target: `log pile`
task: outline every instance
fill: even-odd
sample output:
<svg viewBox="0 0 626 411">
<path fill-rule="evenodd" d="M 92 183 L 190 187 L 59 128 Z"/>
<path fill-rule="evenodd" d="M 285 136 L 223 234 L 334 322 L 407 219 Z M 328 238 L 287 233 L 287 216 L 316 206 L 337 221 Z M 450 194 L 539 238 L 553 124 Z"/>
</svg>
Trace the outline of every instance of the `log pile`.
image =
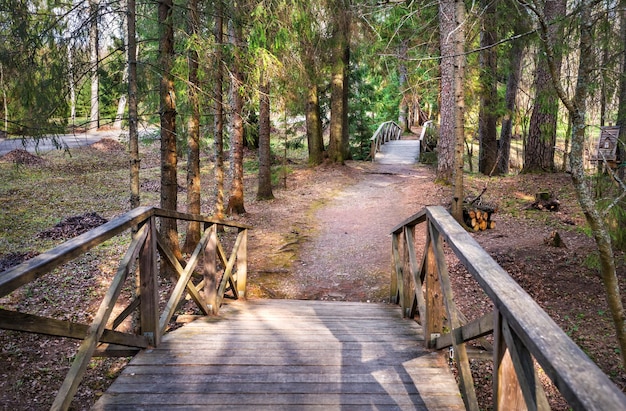
<svg viewBox="0 0 626 411">
<path fill-rule="evenodd" d="M 474 231 L 483 231 L 489 229 L 495 229 L 496 224 L 492 217 L 496 211 L 496 207 L 483 203 L 481 199 L 483 195 L 487 190 L 487 187 L 484 187 L 479 195 L 472 199 L 466 198 L 463 204 L 463 218 L 465 223 L 468 228 Z"/>
<path fill-rule="evenodd" d="M 474 231 L 483 231 L 489 229 L 495 229 L 496 224 L 492 217 L 495 212 L 494 208 L 482 206 L 480 207 L 470 205 L 470 206 L 464 208 L 463 213 L 463 217 L 465 222 L 468 227 Z"/>
</svg>

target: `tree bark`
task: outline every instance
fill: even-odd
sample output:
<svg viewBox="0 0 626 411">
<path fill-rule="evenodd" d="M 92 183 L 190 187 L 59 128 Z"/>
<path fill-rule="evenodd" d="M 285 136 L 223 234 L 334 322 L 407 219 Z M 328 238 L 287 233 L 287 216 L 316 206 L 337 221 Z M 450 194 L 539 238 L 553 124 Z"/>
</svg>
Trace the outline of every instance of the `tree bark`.
<svg viewBox="0 0 626 411">
<path fill-rule="evenodd" d="M 127 103 L 127 94 L 122 93 L 119 98 L 118 105 L 115 118 L 112 127 L 117 130 L 121 130 L 123 121 L 124 113 Z M 128 83 L 129 70 L 129 66 L 128 61 L 124 67 L 122 78 L 122 83 Z M 123 30 L 128 28 L 128 13 L 123 15 L 121 26 Z M 126 40 L 126 47 L 128 47 L 128 40 Z"/>
<path fill-rule="evenodd" d="M 537 172 L 546 171 L 551 172 L 555 170 L 554 159 L 556 140 L 556 131 L 558 111 L 558 97 L 555 92 L 550 73 L 545 59 L 539 54 L 535 76 L 535 103 L 531 117 L 528 137 L 525 148 L 523 172 Z M 559 25 L 552 22 L 566 14 L 566 0 L 555 0 L 545 2 L 543 13 L 547 22 L 551 23 L 546 34 L 551 44 L 556 44 L 560 36 Z M 555 59 L 554 64 L 557 71 L 556 75 L 560 78 L 562 54 L 558 52 L 554 54 Z"/>
<path fill-rule="evenodd" d="M 406 63 L 408 50 L 408 39 L 401 40 L 399 47 L 398 70 L 398 91 L 401 99 L 399 109 L 398 120 L 398 124 L 402 129 L 403 133 L 410 131 L 409 120 L 409 110 L 408 101 L 411 99 L 407 92 L 408 76 L 408 71 Z"/>
<path fill-rule="evenodd" d="M 309 164 L 314 165 L 318 165 L 322 163 L 324 159 L 324 146 L 322 132 L 322 127 L 317 84 L 312 79 L 308 88 L 306 110 L 306 129 L 308 146 Z"/>
<path fill-rule="evenodd" d="M 176 107 L 175 97 L 174 78 L 171 71 L 174 55 L 174 35 L 172 19 L 173 0 L 160 0 L 158 8 L 158 19 L 160 30 L 159 57 L 159 64 L 162 71 L 160 86 L 160 113 L 161 135 L 161 192 L 160 205 L 162 209 L 177 210 L 177 195 L 178 189 L 177 174 Z M 161 222 L 161 234 L 167 244 L 174 253 L 179 260 L 181 256 L 178 238 L 177 219 L 163 218 Z"/>
<path fill-rule="evenodd" d="M 329 148 L 329 158 L 332 162 L 343 164 L 347 158 L 345 156 L 344 137 L 345 115 L 346 117 L 344 100 L 346 81 L 345 77 L 347 72 L 345 64 L 347 41 L 346 31 L 347 19 L 347 12 L 342 0 L 335 1 L 333 34 L 331 40 L 333 44 L 332 53 L 332 60 L 331 101 L 330 135 Z"/>
<path fill-rule="evenodd" d="M 98 28 L 99 10 L 99 0 L 90 0 L 90 11 L 91 15 L 90 32 L 90 54 L 91 76 L 91 87 L 90 110 L 90 118 L 89 129 L 98 129 L 100 125 L 99 122 L 99 77 L 98 73 L 99 63 L 99 32 Z"/>
<path fill-rule="evenodd" d="M 135 0 L 127 0 L 127 32 L 128 44 L 127 48 L 128 58 L 128 90 L 129 132 L 130 164 L 130 204 L 132 210 L 140 205 L 140 188 L 139 177 L 140 165 L 138 135 L 137 83 L 137 54 L 136 31 L 136 7 Z"/>
<path fill-rule="evenodd" d="M 266 200 L 274 198 L 272 187 L 271 173 L 270 124 L 270 83 L 262 73 L 259 95 L 260 102 L 259 119 L 259 147 L 258 151 L 259 167 L 258 179 L 257 200 Z"/>
<path fill-rule="evenodd" d="M 199 97 L 200 85 L 198 76 L 199 62 L 199 55 L 196 49 L 196 45 L 192 45 L 188 53 L 188 91 L 191 114 L 188 120 L 188 136 L 187 140 L 188 150 L 187 173 L 187 212 L 194 214 L 200 214 L 201 210 L 200 160 L 200 149 L 199 145 L 200 133 L 200 102 Z M 190 221 L 188 225 L 185 241 L 183 248 L 184 252 L 192 253 L 201 238 L 201 226 L 200 222 L 194 221 Z M 189 33 L 191 38 L 197 38 L 200 32 L 200 22 L 198 12 L 198 0 L 189 0 L 188 4 L 189 22 Z"/>
<path fill-rule="evenodd" d="M 590 227 L 599 252 L 600 259 L 601 275 L 607 296 L 607 301 L 611 314 L 620 348 L 620 352 L 622 359 L 622 365 L 626 365 L 626 319 L 622 302 L 620 292 L 611 240 L 606 223 L 598 209 L 586 180 L 583 161 L 586 124 L 585 120 L 591 80 L 591 74 L 594 68 L 593 21 L 591 17 L 592 7 L 588 0 L 579 6 L 580 16 L 579 20 L 580 30 L 580 55 L 574 99 L 570 99 L 561 84 L 559 74 L 559 59 L 555 57 L 554 46 L 548 35 L 548 20 L 536 8 L 536 0 L 534 11 L 539 19 L 543 42 L 542 43 L 547 58 L 549 70 L 556 92 L 570 114 L 572 125 L 572 132 L 570 158 L 571 173 L 572 179 L 581 208 Z"/>
<path fill-rule="evenodd" d="M 224 220 L 225 216 L 224 207 L 224 150 L 223 139 L 224 119 L 223 102 L 224 104 L 223 87 L 224 80 L 222 63 L 223 31 L 223 4 L 222 0 L 215 0 L 215 6 L 216 10 L 214 32 L 216 44 L 215 49 L 214 110 L 214 135 L 215 163 L 216 195 L 215 213 L 217 219 Z"/>
<path fill-rule="evenodd" d="M 497 110 L 498 104 L 497 81 L 497 49 L 493 46 L 497 40 L 496 28 L 497 20 L 495 3 L 490 0 L 481 0 L 482 14 L 482 26 L 480 42 L 481 49 L 480 58 L 481 72 L 480 70 L 481 100 L 479 118 L 479 172 L 490 177 L 495 171 L 497 175 L 498 150 L 497 133 Z"/>
<path fill-rule="evenodd" d="M 618 140 L 622 142 L 620 147 L 618 143 L 618 152 L 621 156 L 622 162 L 626 161 L 626 0 L 620 0 L 620 38 L 622 50 L 622 71 L 619 83 L 619 100 L 617 124 L 620 127 Z M 620 167 L 618 170 L 618 176 L 623 182 L 626 171 L 626 167 Z"/>
<path fill-rule="evenodd" d="M 610 236 L 605 222 L 593 200 L 593 196 L 585 178 L 583 161 L 586 124 L 585 119 L 588 88 L 591 81 L 590 75 L 594 62 L 593 42 L 592 33 L 591 5 L 582 5 L 580 22 L 581 30 L 580 49 L 581 53 L 573 109 L 570 113 L 572 120 L 572 145 L 570 157 L 570 162 L 572 170 L 572 179 L 584 214 L 591 229 L 599 251 L 602 277 L 607 294 L 607 300 L 612 316 L 621 350 L 622 364 L 626 366 L 626 325 L 623 305 L 621 300 L 619 284 L 617 277 L 615 262 Z"/>
<path fill-rule="evenodd" d="M 498 166 L 498 170 L 500 174 L 509 174 L 510 149 L 512 136 L 513 117 L 516 107 L 516 103 L 517 93 L 521 77 L 522 61 L 524 53 L 524 45 L 519 39 L 512 42 L 509 54 L 509 71 L 505 99 L 506 113 L 502 120 L 502 125 L 499 143 Z"/>
<path fill-rule="evenodd" d="M 465 5 L 463 0 L 455 0 L 454 4 L 455 10 L 455 29 L 453 33 L 454 55 L 454 82 L 455 112 L 454 117 L 455 121 L 454 134 L 455 147 L 454 154 L 454 164 L 455 168 L 454 179 L 454 192 L 451 210 L 451 214 L 459 224 L 464 225 L 463 217 L 464 181 L 464 161 L 463 157 L 465 137 L 464 130 L 465 97 L 464 93 L 466 56 L 465 58 L 465 30 L 466 18 Z M 471 398 L 467 401 L 476 401 Z"/>
<path fill-rule="evenodd" d="M 241 41 L 242 37 L 240 24 L 233 20 L 233 29 L 231 35 L 234 48 L 234 57 L 231 78 L 233 93 L 232 134 L 231 136 L 233 177 L 227 209 L 227 214 L 244 214 L 246 211 L 244 205 L 243 159 L 244 139 L 244 130 L 242 114 L 243 110 L 243 97 L 240 90 L 244 85 L 241 57 L 242 49 Z M 239 13 L 235 11 L 236 17 Z"/>
<path fill-rule="evenodd" d="M 350 46 L 351 20 L 351 15 L 349 3 L 345 5 L 343 31 L 343 40 L 344 44 L 343 47 L 344 51 L 342 60 L 343 72 L 342 103 L 342 145 L 341 143 L 342 157 L 345 160 L 352 160 L 350 145 L 349 112 L 350 77 L 349 68 L 350 70 L 350 55 L 351 51 Z"/>
<path fill-rule="evenodd" d="M 455 26 L 455 0 L 441 0 L 439 3 L 440 49 L 441 58 L 440 63 L 440 72 L 441 76 L 440 87 L 440 119 L 439 138 L 437 146 L 437 156 L 438 160 L 437 173 L 437 179 L 442 182 L 452 184 L 455 170 L 455 118 L 456 108 L 454 86 L 454 55 L 455 51 L 453 37 Z"/>
</svg>

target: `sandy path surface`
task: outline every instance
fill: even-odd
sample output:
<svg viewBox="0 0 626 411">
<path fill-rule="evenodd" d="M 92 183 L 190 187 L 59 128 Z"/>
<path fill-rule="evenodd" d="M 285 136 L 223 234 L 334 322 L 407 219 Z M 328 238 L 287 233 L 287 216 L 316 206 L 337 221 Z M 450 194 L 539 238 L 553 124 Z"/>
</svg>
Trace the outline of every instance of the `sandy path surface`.
<svg viewBox="0 0 626 411">
<path fill-rule="evenodd" d="M 297 252 L 293 254 L 290 266 L 281 271 L 271 267 L 264 268 L 271 275 L 262 275 L 259 280 L 269 296 L 286 298 L 361 301 L 383 301 L 388 299 L 391 267 L 391 232 L 392 228 L 427 205 L 441 204 L 444 189 L 433 184 L 433 170 L 422 166 L 387 166 L 368 163 L 349 164 L 354 172 L 352 181 L 337 189 L 316 194 L 322 205 L 309 205 L 309 211 L 302 210 L 297 213 L 285 213 L 283 217 L 293 222 L 289 229 L 293 234 L 297 230 L 306 231 L 306 235 L 300 233 Z M 283 242 L 279 249 L 288 249 Z"/>
</svg>

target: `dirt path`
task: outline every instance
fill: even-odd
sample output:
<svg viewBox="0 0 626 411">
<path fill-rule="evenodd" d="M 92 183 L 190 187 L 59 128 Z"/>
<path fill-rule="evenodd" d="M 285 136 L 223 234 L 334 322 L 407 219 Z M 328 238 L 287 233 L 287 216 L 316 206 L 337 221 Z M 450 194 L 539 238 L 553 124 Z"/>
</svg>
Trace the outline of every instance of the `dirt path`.
<svg viewBox="0 0 626 411">
<path fill-rule="evenodd" d="M 389 277 L 391 262 L 390 248 L 391 242 L 390 232 L 393 227 L 426 205 L 441 204 L 442 188 L 433 184 L 432 169 L 419 166 L 389 166 L 367 163 L 354 163 L 346 166 L 350 180 L 337 187 L 330 183 L 326 190 L 315 193 L 318 197 L 296 218 L 288 214 L 274 220 L 275 227 L 280 227 L 280 220 L 285 218 L 294 221 L 275 255 L 286 254 L 287 260 L 281 269 L 264 265 L 257 278 L 262 296 L 303 299 L 343 300 L 352 301 L 383 301 L 389 298 Z M 256 259 L 252 261 L 267 262 L 267 258 Z"/>
</svg>

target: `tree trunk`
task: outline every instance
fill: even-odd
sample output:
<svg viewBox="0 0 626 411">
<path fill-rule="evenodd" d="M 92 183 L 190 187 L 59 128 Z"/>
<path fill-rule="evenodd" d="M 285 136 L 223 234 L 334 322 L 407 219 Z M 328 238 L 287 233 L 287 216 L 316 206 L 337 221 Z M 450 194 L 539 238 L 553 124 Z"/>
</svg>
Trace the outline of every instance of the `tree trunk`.
<svg viewBox="0 0 626 411">
<path fill-rule="evenodd" d="M 454 57 L 455 53 L 453 35 L 456 28 L 454 17 L 455 13 L 455 0 L 440 0 L 439 5 L 440 43 L 440 72 L 441 76 L 440 87 L 440 121 L 439 138 L 437 146 L 437 156 L 438 160 L 437 173 L 437 179 L 442 182 L 452 184 L 455 170 L 455 116 L 456 108 L 454 86 Z"/>
<path fill-rule="evenodd" d="M 74 77 L 73 54 L 72 49 L 70 44 L 67 45 L 68 59 L 68 80 L 70 99 L 70 118 L 72 129 L 75 125 L 76 115 L 76 87 Z M 1 84 L 3 91 L 5 119 L 5 131 L 7 131 L 8 124 L 7 109 L 7 102 L 6 89 L 4 83 L 4 77 L 2 71 L 2 67 L 0 64 L 0 73 L 2 73 L 2 77 Z"/>
<path fill-rule="evenodd" d="M 140 188 L 139 177 L 140 165 L 138 135 L 137 87 L 137 54 L 136 31 L 136 9 L 135 0 L 127 0 L 127 32 L 128 44 L 127 48 L 128 58 L 128 96 L 129 126 L 130 170 L 130 204 L 132 210 L 140 205 Z"/>
<path fill-rule="evenodd" d="M 578 19 L 580 26 L 580 55 L 575 95 L 573 100 L 569 98 L 560 82 L 558 60 L 555 56 L 554 47 L 547 36 L 548 28 L 547 21 L 538 16 L 542 33 L 543 45 L 548 62 L 550 72 L 556 92 L 570 114 L 572 125 L 572 131 L 570 161 L 572 179 L 581 208 L 590 227 L 598 249 L 600 258 L 601 275 L 607 295 L 607 300 L 619 343 L 623 366 L 626 365 L 626 324 L 624 310 L 621 299 L 620 292 L 611 240 L 605 221 L 598 209 L 586 180 L 583 161 L 586 124 L 585 118 L 587 109 L 586 103 L 589 96 L 589 87 L 591 83 L 591 74 L 594 67 L 593 20 L 591 16 L 592 7 L 587 0 L 586 4 L 581 4 L 579 9 L 582 16 Z"/>
<path fill-rule="evenodd" d="M 626 366 L 626 327 L 625 318 L 616 271 L 615 261 L 610 236 L 605 221 L 594 203 L 592 194 L 585 178 L 583 162 L 586 124 L 585 119 L 588 88 L 591 82 L 590 75 L 594 62 L 591 11 L 591 5 L 581 5 L 582 15 L 580 20 L 581 30 L 580 49 L 581 53 L 573 112 L 569 112 L 572 118 L 572 135 L 570 161 L 572 172 L 572 178 L 582 210 L 591 229 L 599 251 L 602 277 L 607 293 L 607 300 L 616 330 L 616 334 L 619 341 L 622 358 L 622 364 Z"/>
<path fill-rule="evenodd" d="M 350 65 L 350 42 L 351 16 L 348 4 L 344 13 L 344 24 L 342 28 L 344 32 L 343 36 L 344 48 L 342 61 L 343 71 L 342 106 L 343 104 L 342 115 L 342 144 L 341 142 L 342 158 L 345 160 L 351 160 L 352 158 L 350 146 L 349 111 L 349 95 L 350 87 L 349 83 L 350 77 L 349 73 Z"/>
<path fill-rule="evenodd" d="M 231 141 L 233 177 L 227 209 L 227 214 L 244 214 L 246 211 L 244 205 L 243 159 L 244 139 L 244 130 L 242 114 L 243 110 L 243 97 L 240 90 L 244 85 L 241 57 L 242 50 L 241 47 L 241 28 L 238 22 L 232 21 L 233 29 L 231 35 L 234 48 L 234 58 L 231 78 L 233 94 L 232 129 Z M 236 10 L 234 15 L 239 16 Z"/>
<path fill-rule="evenodd" d="M 344 129 L 345 119 L 344 88 L 346 84 L 346 69 L 345 64 L 347 41 L 345 27 L 347 23 L 346 11 L 342 1 L 335 1 L 335 10 L 332 11 L 335 14 L 333 32 L 331 40 L 333 44 L 332 53 L 331 107 L 330 129 L 329 158 L 332 162 L 342 164 L 346 161 L 344 146 Z"/>
<path fill-rule="evenodd" d="M 496 41 L 496 33 L 497 23 L 495 2 L 489 0 L 481 0 L 483 13 L 480 43 L 481 49 L 480 58 L 481 72 L 480 70 L 481 100 L 479 118 L 479 170 L 482 174 L 490 176 L 497 171 L 498 153 L 497 130 L 497 112 L 498 104 L 497 81 L 497 49 L 493 46 Z"/>
<path fill-rule="evenodd" d="M 127 94 L 121 94 L 118 101 L 118 105 L 115 118 L 113 124 L 112 128 L 118 130 L 122 130 L 122 124 L 125 110 L 127 102 Z M 122 78 L 122 83 L 127 83 L 129 74 L 129 66 L 128 61 L 124 67 Z M 127 23 L 128 15 L 124 13 L 122 20 L 121 27 L 124 29 L 128 27 L 128 21 Z"/>
<path fill-rule="evenodd" d="M 258 152 L 259 166 L 258 179 L 257 200 L 266 200 L 274 198 L 272 190 L 271 169 L 270 128 L 270 82 L 266 79 L 264 73 L 261 76 L 261 82 L 259 96 L 260 101 L 259 120 L 259 147 Z"/>
<path fill-rule="evenodd" d="M 626 0 L 620 0 L 620 38 L 622 50 L 622 71 L 619 83 L 619 102 L 617 124 L 620 127 L 618 140 L 622 142 L 621 148 L 618 144 L 618 149 L 621 156 L 622 163 L 626 161 Z M 626 171 L 626 167 L 620 167 L 618 170 L 618 177 L 623 180 Z"/>
<path fill-rule="evenodd" d="M 398 71 L 398 91 L 401 99 L 399 109 L 398 124 L 402 129 L 403 133 L 410 131 L 409 120 L 409 109 L 408 102 L 410 98 L 409 94 L 407 93 L 408 75 L 408 71 L 406 63 L 408 50 L 408 41 L 406 39 L 400 42 L 399 48 Z"/>
<path fill-rule="evenodd" d="M 215 0 L 215 19 L 214 34 L 216 43 L 215 50 L 214 111 L 214 135 L 215 163 L 216 195 L 215 213 L 217 219 L 222 220 L 225 218 L 224 205 L 224 156 L 223 133 L 224 126 L 223 95 L 223 69 L 222 65 L 223 29 L 223 4 L 222 0 Z"/>
<path fill-rule="evenodd" d="M 308 89 L 306 109 L 306 129 L 308 146 L 309 164 L 314 165 L 318 165 L 322 163 L 324 158 L 324 148 L 320 110 L 317 84 L 311 79 L 311 83 Z"/>
<path fill-rule="evenodd" d="M 454 82 L 455 112 L 454 117 L 455 121 L 454 134 L 455 147 L 454 152 L 455 167 L 454 182 L 454 192 L 451 210 L 451 214 L 459 224 L 464 225 L 463 218 L 464 180 L 463 176 L 464 162 L 463 157 L 465 137 L 464 130 L 464 119 L 465 105 L 464 101 L 465 69 L 466 60 L 465 53 L 465 28 L 466 20 L 465 5 L 463 0 L 455 0 L 454 4 L 455 20 L 455 28 L 452 36 L 452 40 L 454 45 Z M 468 401 L 476 402 L 475 398 L 469 398 Z"/>
<path fill-rule="evenodd" d="M 535 102 L 530 122 L 529 133 L 525 148 L 523 172 L 555 171 L 554 158 L 556 140 L 556 130 L 558 110 L 558 97 L 555 92 L 550 73 L 545 59 L 539 54 L 535 76 Z M 546 21 L 550 22 L 566 14 L 566 0 L 545 1 L 544 13 Z M 560 30 L 558 24 L 554 24 L 548 27 L 548 40 L 555 45 L 560 37 Z M 560 77 L 561 53 L 556 52 L 554 64 L 557 71 L 556 76 Z"/>
<path fill-rule="evenodd" d="M 187 183 L 187 212 L 195 214 L 201 214 L 200 151 L 199 145 L 200 133 L 200 106 L 199 95 L 200 85 L 198 76 L 199 60 L 199 55 L 196 49 L 196 45 L 193 44 L 188 53 L 188 88 L 189 102 L 191 113 L 188 123 L 188 140 Z M 189 221 L 183 250 L 188 253 L 192 253 L 201 238 L 201 226 L 200 222 L 194 221 Z M 188 4 L 189 22 L 189 31 L 190 37 L 195 39 L 199 35 L 200 24 L 198 12 L 198 0 L 189 0 Z"/>
<path fill-rule="evenodd" d="M 498 168 L 500 174 L 509 174 L 510 148 L 512 137 L 513 116 L 516 108 L 516 103 L 517 93 L 521 77 L 522 61 L 524 53 L 524 46 L 520 39 L 512 42 L 509 54 L 509 71 L 505 99 L 506 113 L 502 121 L 501 133 L 499 143 L 499 152 L 498 156 L 499 162 Z"/>
<path fill-rule="evenodd" d="M 178 189 L 177 176 L 176 106 L 175 97 L 174 78 L 171 71 L 174 55 L 174 35 L 172 19 L 173 0 L 160 0 L 158 8 L 158 20 L 160 29 L 159 60 L 159 66 L 162 71 L 160 86 L 160 113 L 161 135 L 161 192 L 160 207 L 167 210 L 177 210 L 177 195 Z M 161 222 L 161 235 L 179 260 L 181 256 L 178 238 L 177 219 L 163 218 Z"/>
<path fill-rule="evenodd" d="M 90 118 L 89 129 L 98 129 L 100 125 L 99 122 L 99 77 L 98 73 L 99 63 L 99 33 L 98 29 L 99 9 L 99 0 L 90 0 L 90 11 L 91 15 L 90 30 L 90 54 L 91 76 L 91 88 L 90 111 Z"/>
</svg>

